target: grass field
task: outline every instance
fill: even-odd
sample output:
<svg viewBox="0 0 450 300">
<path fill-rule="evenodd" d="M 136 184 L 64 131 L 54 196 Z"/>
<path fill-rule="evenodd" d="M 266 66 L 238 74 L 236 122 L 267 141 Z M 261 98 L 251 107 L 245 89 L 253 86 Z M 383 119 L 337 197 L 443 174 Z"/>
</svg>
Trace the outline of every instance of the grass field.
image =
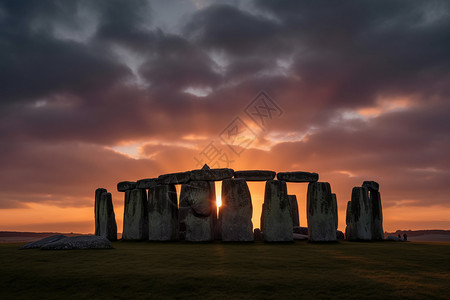
<svg viewBox="0 0 450 300">
<path fill-rule="evenodd" d="M 406 243 L 386 242 L 368 243 L 342 242 L 330 244 L 314 244 L 302 241 L 289 244 L 267 244 L 260 242 L 248 244 L 226 244 L 222 243 L 200 244 L 179 243 L 113 242 L 114 250 L 80 250 L 64 251 L 18 250 L 19 244 L 0 244 L 0 299 L 26 299 L 149 298 L 157 299 L 164 298 L 214 298 L 218 299 L 243 298 L 355 298 L 437 298 L 450 299 L 450 243 Z"/>
</svg>

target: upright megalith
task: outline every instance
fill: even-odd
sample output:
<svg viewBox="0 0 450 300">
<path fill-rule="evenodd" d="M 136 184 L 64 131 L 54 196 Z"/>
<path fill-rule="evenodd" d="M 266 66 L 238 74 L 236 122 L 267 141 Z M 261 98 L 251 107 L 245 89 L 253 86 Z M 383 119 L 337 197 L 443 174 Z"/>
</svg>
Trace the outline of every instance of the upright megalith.
<svg viewBox="0 0 450 300">
<path fill-rule="evenodd" d="M 347 208 L 347 214 L 346 221 L 347 225 L 346 230 L 346 240 L 372 240 L 372 206 L 369 199 L 368 190 L 366 187 L 354 187 L 352 191 L 351 202 L 348 203 Z"/>
<path fill-rule="evenodd" d="M 287 196 L 287 191 L 286 182 L 277 180 L 267 180 L 265 188 L 265 193 L 263 210 L 264 218 L 263 232 L 265 241 L 270 242 L 284 242 L 293 241 L 293 225 L 289 200 Z"/>
<path fill-rule="evenodd" d="M 104 193 L 107 193 L 107 190 L 103 188 L 97 188 L 95 192 L 94 212 L 95 228 L 95 235 L 99 235 L 100 226 L 99 224 L 100 220 L 99 213 L 99 204 L 101 199 L 101 195 Z"/>
<path fill-rule="evenodd" d="M 309 240 L 313 242 L 321 242 L 336 241 L 336 212 L 337 208 L 334 204 L 330 184 L 327 182 L 312 182 L 308 184 L 307 201 L 307 211 L 308 233 Z"/>
<path fill-rule="evenodd" d="M 294 227 L 296 226 L 300 226 L 299 221 L 299 213 L 297 199 L 296 195 L 288 195 L 289 203 L 290 203 L 291 215 Z"/>
<path fill-rule="evenodd" d="M 100 199 L 98 203 L 98 227 L 95 231 L 95 235 L 104 237 L 111 241 L 117 240 L 117 224 L 115 218 L 115 214 L 114 212 L 111 193 L 105 192 L 101 194 Z"/>
<path fill-rule="evenodd" d="M 148 194 L 148 234 L 149 240 L 156 241 L 161 241 L 178 240 L 178 210 L 176 189 L 174 185 L 158 185 L 149 189 Z"/>
<path fill-rule="evenodd" d="M 332 193 L 331 195 L 332 197 L 332 201 L 333 209 L 335 224 L 335 228 L 337 231 L 338 225 L 338 211 L 337 202 L 337 198 L 336 194 Z"/>
<path fill-rule="evenodd" d="M 223 241 L 254 241 L 252 218 L 252 204 L 250 192 L 245 179 L 243 178 L 234 178 L 232 179 L 227 179 L 222 182 L 222 196 L 221 194 L 222 204 L 220 208 L 221 236 Z"/>
<path fill-rule="evenodd" d="M 264 170 L 244 170 L 242 171 L 235 171 L 234 174 L 234 178 L 243 178 L 247 181 L 262 181 L 273 180 L 276 174 L 274 171 Z"/>
<path fill-rule="evenodd" d="M 287 182 L 317 182 L 320 176 L 316 173 L 304 172 L 300 171 L 296 171 L 294 172 L 279 172 L 277 175 L 277 179 L 280 180 Z"/>
<path fill-rule="evenodd" d="M 362 186 L 367 188 L 369 193 L 369 202 L 371 203 L 372 213 L 372 240 L 384 240 L 383 220 L 382 207 L 381 202 L 381 198 L 379 190 L 379 184 L 374 181 L 364 181 Z"/>
<path fill-rule="evenodd" d="M 214 210 L 215 197 L 212 188 L 211 183 L 207 181 L 192 181 L 187 184 L 183 184 L 181 187 L 180 198 L 180 231 L 184 229 L 185 231 L 185 240 L 194 242 L 211 241 L 214 237 L 214 218 L 213 214 L 217 214 Z"/>
<path fill-rule="evenodd" d="M 125 240 L 144 240 L 148 239 L 148 207 L 146 189 L 133 189 L 125 192 L 124 218 L 123 221 L 123 233 L 122 238 Z"/>
</svg>

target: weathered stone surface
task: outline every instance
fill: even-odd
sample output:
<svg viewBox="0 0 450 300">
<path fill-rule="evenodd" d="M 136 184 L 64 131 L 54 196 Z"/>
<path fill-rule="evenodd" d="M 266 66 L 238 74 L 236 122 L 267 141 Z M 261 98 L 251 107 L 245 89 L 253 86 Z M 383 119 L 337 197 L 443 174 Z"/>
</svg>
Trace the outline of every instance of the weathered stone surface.
<svg viewBox="0 0 450 300">
<path fill-rule="evenodd" d="M 338 225 L 338 214 L 337 199 L 336 194 L 333 193 L 331 194 L 332 198 L 332 209 L 334 213 L 335 228 L 337 231 Z"/>
<path fill-rule="evenodd" d="M 46 245 L 60 240 L 66 238 L 66 236 L 64 235 L 54 235 L 42 239 L 40 240 L 28 243 L 20 247 L 21 250 L 28 249 L 30 249 L 41 248 L 41 247 Z"/>
<path fill-rule="evenodd" d="M 388 241 L 396 241 L 401 242 L 406 241 L 401 238 L 394 236 L 389 236 L 385 239 Z"/>
<path fill-rule="evenodd" d="M 190 179 L 193 181 L 221 181 L 225 179 L 232 178 L 234 175 L 234 170 L 232 169 L 226 168 L 222 168 L 210 169 L 206 164 L 202 169 L 192 170 L 190 173 Z"/>
<path fill-rule="evenodd" d="M 221 222 L 221 236 L 223 241 L 254 241 L 253 232 L 253 225 L 251 220 L 252 216 L 252 210 L 253 210 L 250 192 L 245 179 L 243 178 L 233 178 L 231 179 L 227 179 L 222 182 L 222 196 L 221 194 L 222 204 L 220 208 Z"/>
<path fill-rule="evenodd" d="M 377 182 L 373 181 L 364 181 L 362 185 L 364 187 L 368 188 L 369 191 L 378 191 L 379 189 L 379 184 Z"/>
<path fill-rule="evenodd" d="M 264 215 L 264 224 L 263 228 L 264 240 L 267 242 L 284 242 L 293 241 L 293 226 L 289 201 L 287 195 L 287 191 L 286 182 L 277 180 L 270 180 L 266 182 L 265 190 L 264 207 L 263 213 Z"/>
<path fill-rule="evenodd" d="M 347 225 L 346 230 L 346 240 L 372 240 L 372 206 L 369 199 L 368 193 L 368 189 L 365 187 L 354 187 L 352 191 L 352 197 L 350 202 L 347 207 L 347 214 L 346 221 Z"/>
<path fill-rule="evenodd" d="M 264 212 L 265 206 L 263 202 L 262 207 L 260 221 L 260 223 L 261 231 L 264 232 Z"/>
<path fill-rule="evenodd" d="M 178 227 L 178 210 L 176 189 L 174 185 L 158 185 L 149 189 L 148 194 L 148 208 L 149 240 L 156 241 L 161 241 L 178 240 L 179 236 Z"/>
<path fill-rule="evenodd" d="M 287 182 L 317 182 L 319 178 L 319 176 L 317 173 L 313 173 L 297 171 L 298 172 L 281 172 L 277 174 L 277 179 L 280 180 Z"/>
<path fill-rule="evenodd" d="M 112 245 L 110 241 L 104 237 L 91 235 L 85 235 L 87 236 L 82 236 L 68 237 L 61 239 L 52 243 L 49 243 L 41 247 L 41 249 L 46 250 L 60 250 L 83 249 L 111 249 Z"/>
<path fill-rule="evenodd" d="M 141 189 L 149 189 L 155 187 L 157 184 L 158 186 L 157 178 L 149 178 L 147 179 L 142 179 L 137 181 L 136 184 L 136 188 Z"/>
<path fill-rule="evenodd" d="M 214 237 L 214 231 L 213 202 L 215 203 L 215 198 L 211 188 L 211 184 L 206 181 L 192 181 L 188 184 L 183 184 L 181 188 L 180 197 L 180 231 L 185 228 L 185 240 L 194 242 L 211 241 Z"/>
<path fill-rule="evenodd" d="M 307 212 L 308 230 L 309 240 L 313 242 L 321 242 L 336 241 L 336 228 L 335 217 L 336 213 L 333 201 L 330 184 L 327 182 L 312 182 L 308 184 L 307 201 Z"/>
<path fill-rule="evenodd" d="M 170 184 L 184 184 L 189 182 L 190 180 L 190 173 L 189 171 L 187 172 L 172 173 L 160 175 L 157 180 L 159 184 L 165 185 Z"/>
<path fill-rule="evenodd" d="M 293 226 L 300 226 L 299 221 L 299 213 L 297 199 L 296 195 L 288 195 L 289 203 L 290 203 L 292 222 L 293 220 Z"/>
<path fill-rule="evenodd" d="M 136 182 L 126 181 L 122 181 L 124 182 L 119 182 L 117 185 L 117 190 L 120 192 L 126 192 L 127 190 L 131 190 L 136 188 Z"/>
<path fill-rule="evenodd" d="M 95 231 L 95 235 L 104 237 L 111 241 L 117 240 L 117 226 L 113 206 L 111 193 L 103 192 L 100 197 L 100 199 L 97 205 L 97 218 L 95 222 L 96 226 Z"/>
<path fill-rule="evenodd" d="M 371 203 L 372 207 L 372 239 L 375 240 L 384 240 L 383 218 L 381 200 L 380 192 L 378 191 L 370 191 L 369 194 L 369 200 Z"/>
<path fill-rule="evenodd" d="M 107 190 L 103 188 L 97 188 L 95 192 L 94 214 L 95 226 L 95 235 L 100 235 L 98 234 L 100 226 L 99 225 L 100 218 L 99 217 L 99 212 L 98 207 L 99 209 L 99 204 L 101 197 L 102 194 L 107 192 Z"/>
<path fill-rule="evenodd" d="M 133 189 L 125 192 L 125 203 L 124 210 L 123 229 L 123 233 L 122 238 L 125 240 L 139 240 L 148 239 L 148 207 L 146 189 Z"/>
<path fill-rule="evenodd" d="M 247 181 L 263 181 L 272 180 L 275 178 L 276 172 L 267 170 L 244 170 L 242 171 L 235 171 L 234 174 L 234 178 L 243 178 Z"/>
</svg>

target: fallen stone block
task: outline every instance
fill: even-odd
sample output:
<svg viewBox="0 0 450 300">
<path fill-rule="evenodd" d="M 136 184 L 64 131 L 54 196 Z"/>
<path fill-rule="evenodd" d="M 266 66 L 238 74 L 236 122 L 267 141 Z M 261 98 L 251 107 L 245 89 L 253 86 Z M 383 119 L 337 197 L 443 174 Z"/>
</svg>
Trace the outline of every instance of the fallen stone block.
<svg viewBox="0 0 450 300">
<path fill-rule="evenodd" d="M 40 240 L 28 243 L 20 247 L 20 250 L 29 249 L 33 249 L 40 248 L 45 245 L 58 241 L 67 237 L 64 235 L 54 235 L 42 239 Z"/>
<path fill-rule="evenodd" d="M 59 240 L 52 243 L 49 243 L 41 247 L 41 249 L 46 250 L 61 250 L 84 249 L 109 249 L 113 248 L 110 241 L 104 237 L 91 235 L 87 235 L 85 236 L 81 236 L 67 237 Z"/>
</svg>

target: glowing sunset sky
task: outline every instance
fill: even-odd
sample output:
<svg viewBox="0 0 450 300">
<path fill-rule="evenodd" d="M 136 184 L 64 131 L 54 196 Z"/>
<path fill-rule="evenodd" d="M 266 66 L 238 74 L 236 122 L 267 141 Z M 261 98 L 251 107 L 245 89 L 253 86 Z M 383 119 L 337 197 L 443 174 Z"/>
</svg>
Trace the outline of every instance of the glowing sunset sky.
<svg viewBox="0 0 450 300">
<path fill-rule="evenodd" d="M 122 232 L 123 194 L 116 191 L 116 182 L 155 177 L 161 174 L 196 169 L 203 163 L 237 170 L 258 169 L 318 172 L 320 181 L 329 181 L 338 200 L 340 230 L 345 230 L 345 210 L 353 186 L 360 186 L 365 179 L 380 182 L 385 230 L 408 229 L 450 229 L 450 1 L 286 1 L 272 0 L 250 1 L 51 1 L 0 1 L 0 230 L 77 232 L 90 233 L 94 231 L 94 190 L 100 186 L 112 192 L 118 228 Z M 306 226 L 306 184 L 288 183 L 288 193 L 298 195 L 301 226 Z M 258 228 L 265 183 L 251 183 L 254 211 L 253 226 Z M 268 111 L 256 97 L 264 90 L 271 99 Z M 252 113 L 259 106 L 260 117 Z"/>
</svg>

